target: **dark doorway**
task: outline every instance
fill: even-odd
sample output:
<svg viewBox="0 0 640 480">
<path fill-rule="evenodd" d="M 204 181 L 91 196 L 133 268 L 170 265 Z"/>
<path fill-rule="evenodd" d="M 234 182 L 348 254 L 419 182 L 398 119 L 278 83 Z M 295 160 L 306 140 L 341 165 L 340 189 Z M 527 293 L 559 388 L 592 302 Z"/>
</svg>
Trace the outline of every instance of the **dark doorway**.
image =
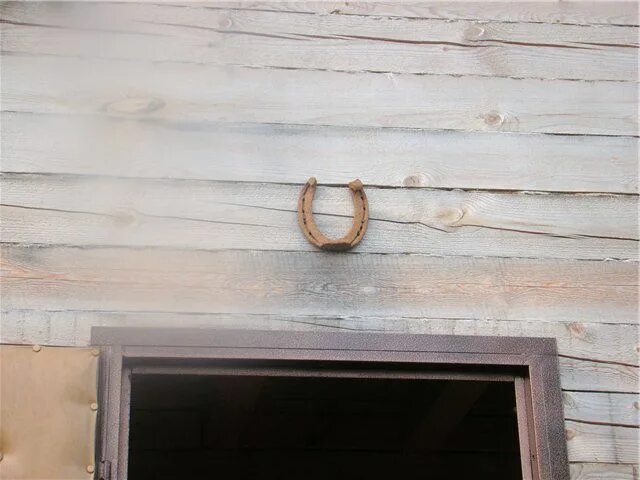
<svg viewBox="0 0 640 480">
<path fill-rule="evenodd" d="M 386 479 L 425 478 L 435 480 L 471 478 L 497 480 L 522 478 L 514 381 L 380 378 L 329 378 L 320 376 L 202 375 L 137 375 L 131 377 L 129 480 L 192 480 L 216 478 L 297 480 Z"/>
</svg>

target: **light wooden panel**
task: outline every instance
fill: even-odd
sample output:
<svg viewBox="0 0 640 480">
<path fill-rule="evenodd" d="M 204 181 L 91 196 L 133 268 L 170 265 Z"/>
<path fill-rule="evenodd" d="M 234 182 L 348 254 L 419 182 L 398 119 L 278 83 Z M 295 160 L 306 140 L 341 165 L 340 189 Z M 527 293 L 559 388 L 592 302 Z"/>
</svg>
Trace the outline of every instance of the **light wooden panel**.
<svg viewBox="0 0 640 480">
<path fill-rule="evenodd" d="M 573 461 L 623 463 L 638 464 L 638 428 L 633 428 L 590 424 L 567 421 L 566 435 L 569 458 Z M 612 437 L 615 441 L 611 442 Z"/>
<path fill-rule="evenodd" d="M 155 180 L 149 181 L 90 177 L 38 175 L 4 175 L 2 179 L 2 239 L 6 242 L 106 246 L 154 246 L 208 249 L 314 250 L 298 230 L 295 207 L 300 186 Z M 367 188 L 371 208 L 369 233 L 355 252 L 426 253 L 436 255 L 466 255 L 601 259 L 637 257 L 637 198 L 632 196 L 588 195 L 543 195 L 450 191 L 429 191 L 421 189 L 395 190 Z M 319 225 L 326 232 L 338 237 L 350 226 L 353 206 L 346 188 L 321 188 L 314 206 Z"/>
<path fill-rule="evenodd" d="M 587 1 L 575 2 L 560 2 L 548 1 L 530 2 L 524 1 L 508 2 L 419 2 L 414 1 L 392 2 L 353 2 L 349 1 L 337 2 L 282 2 L 222 2 L 215 8 L 264 9 L 267 5 L 269 10 L 307 13 L 382 16 L 451 20 L 466 19 L 486 21 L 493 20 L 506 22 L 555 23 L 586 25 L 593 24 L 638 26 L 638 6 L 633 2 L 610 1 L 602 2 Z"/>
<path fill-rule="evenodd" d="M 2 379 L 0 421 L 0 450 L 2 454 L 0 470 L 3 479 L 46 479 L 53 480 L 89 478 L 95 467 L 94 453 L 97 401 L 97 381 L 98 358 L 89 348 L 65 348 L 0 345 L 0 372 Z"/>
<path fill-rule="evenodd" d="M 574 463 L 570 465 L 571 479 L 574 480 L 637 480 L 637 465 L 628 464 L 626 465 L 598 463 Z"/>
<path fill-rule="evenodd" d="M 456 130 L 621 135 L 634 135 L 637 130 L 637 91 L 634 83 L 521 80 L 506 78 L 397 75 L 277 69 L 259 69 L 176 63 L 153 63 L 32 56 L 5 56 L 3 60 L 3 110 L 38 113 L 95 114 L 177 121 L 215 121 L 416 128 Z"/>
<path fill-rule="evenodd" d="M 157 177 L 236 181 L 292 183 L 300 184 L 314 174 L 323 183 L 344 184 L 358 176 L 366 185 L 452 188 L 637 193 L 637 139 L 625 137 L 560 136 L 494 133 L 434 132 L 406 129 L 386 129 L 283 125 L 228 125 L 204 123 L 190 124 L 127 121 L 113 119 L 4 113 L 2 117 L 3 171 L 69 173 L 126 177 Z"/>
<path fill-rule="evenodd" d="M 415 255 L 335 254 L 294 252 L 192 251 L 153 249 L 101 248 L 35 248 L 8 246 L 3 251 L 4 309 L 96 309 L 105 310 L 258 313 L 292 315 L 335 315 L 427 317 L 633 323 L 637 321 L 637 264 L 629 262 L 578 261 L 531 259 L 504 259 Z"/>
<path fill-rule="evenodd" d="M 637 77 L 637 30 L 629 27 L 605 26 L 590 27 L 559 24 L 501 23 L 481 23 L 465 21 L 422 20 L 344 15 L 304 15 L 282 12 L 210 9 L 206 5 L 183 8 L 167 5 L 121 5 L 87 5 L 70 15 L 68 9 L 54 5 L 46 9 L 39 5 L 5 9 L 2 46 L 5 52 L 73 56 L 82 55 L 139 60 L 192 62 L 209 64 L 329 70 L 498 76 L 525 78 L 608 80 L 634 81 Z M 86 27 L 94 25 L 99 34 Z"/>
<path fill-rule="evenodd" d="M 629 426 L 639 426 L 639 415 L 638 396 L 636 393 L 632 394 L 614 393 L 603 393 L 596 395 L 586 392 L 563 392 L 564 415 L 567 419 L 576 420 L 589 423 L 614 424 Z"/>
<path fill-rule="evenodd" d="M 640 378 L 637 363 L 637 359 L 634 365 L 630 365 L 619 363 L 605 363 L 591 362 L 586 360 L 574 358 L 565 357 L 561 359 L 561 380 L 564 388 L 570 390 L 575 390 L 590 389 L 596 391 L 619 392 L 637 392 Z"/>
</svg>

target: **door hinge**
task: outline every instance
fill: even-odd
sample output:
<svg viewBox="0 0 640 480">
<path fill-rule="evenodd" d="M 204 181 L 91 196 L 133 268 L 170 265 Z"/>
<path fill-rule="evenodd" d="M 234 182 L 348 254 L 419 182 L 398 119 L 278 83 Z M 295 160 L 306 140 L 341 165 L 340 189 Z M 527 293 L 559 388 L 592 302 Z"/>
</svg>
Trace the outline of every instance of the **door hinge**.
<svg viewBox="0 0 640 480">
<path fill-rule="evenodd" d="M 97 480 L 111 480 L 111 462 L 106 460 L 105 460 L 99 462 L 99 464 L 98 475 Z"/>
</svg>

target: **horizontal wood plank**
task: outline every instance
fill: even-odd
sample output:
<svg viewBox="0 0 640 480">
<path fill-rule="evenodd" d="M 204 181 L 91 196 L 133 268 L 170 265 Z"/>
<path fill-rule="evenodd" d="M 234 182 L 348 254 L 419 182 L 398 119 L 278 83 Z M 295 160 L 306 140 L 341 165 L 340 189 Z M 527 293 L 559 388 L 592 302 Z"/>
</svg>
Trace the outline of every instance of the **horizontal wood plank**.
<svg viewBox="0 0 640 480">
<path fill-rule="evenodd" d="M 505 78 L 397 75 L 277 69 L 259 69 L 175 63 L 150 63 L 17 55 L 3 57 L 3 111 L 113 116 L 123 118 L 144 118 L 169 121 L 202 121 L 416 128 L 446 130 L 607 135 L 635 135 L 637 131 L 637 91 L 633 83 L 520 80 Z"/>
<path fill-rule="evenodd" d="M 603 425 L 597 425 L 566 421 L 566 432 L 568 453 L 570 461 L 619 463 L 638 464 L 638 429 L 634 428 Z"/>
<path fill-rule="evenodd" d="M 13 243 L 102 246 L 141 246 L 211 249 L 315 250 L 300 233 L 296 218 L 296 205 L 300 186 L 286 185 L 102 178 L 98 177 L 6 174 L 2 177 L 2 241 Z M 366 188 L 370 204 L 370 225 L 368 234 L 355 251 L 381 253 L 423 253 L 441 255 L 601 259 L 637 259 L 638 235 L 636 196 L 529 194 Z M 338 238 L 350 226 L 353 206 L 346 188 L 320 187 L 314 209 L 319 227 L 328 234 Z"/>
<path fill-rule="evenodd" d="M 177 8 L 171 5 L 117 4 L 74 4 L 73 15 L 66 9 L 26 3 L 5 10 L 3 17 L 7 23 L 3 28 L 2 49 L 9 53 L 17 53 L 114 58 L 142 61 L 174 61 L 207 64 L 350 71 L 367 71 L 424 74 L 473 75 L 531 78 L 636 81 L 637 77 L 637 28 L 606 26 L 591 27 L 551 24 L 515 23 L 480 23 L 469 21 L 454 21 L 377 18 L 348 15 L 302 15 L 284 12 L 212 9 L 207 7 Z"/>
<path fill-rule="evenodd" d="M 637 365 L 636 339 L 638 332 L 638 325 L 586 323 L 581 322 L 513 321 L 461 319 L 384 317 L 371 316 L 367 317 L 352 316 L 340 317 L 301 315 L 297 316 L 273 315 L 219 314 L 160 312 L 129 312 L 12 310 L 3 313 L 2 336 L 5 341 L 12 343 L 33 343 L 75 346 L 87 346 L 90 341 L 91 326 L 122 327 L 130 326 L 149 327 L 234 328 L 238 329 L 312 331 L 340 331 L 445 335 L 519 336 L 555 338 L 561 355 L 578 357 L 595 362 L 622 362 Z M 567 408 L 574 412 L 569 418 L 585 421 L 584 411 L 592 410 L 594 421 L 604 420 L 606 411 L 612 418 L 611 423 L 631 424 L 632 412 L 627 410 L 634 405 L 617 403 L 622 397 L 615 397 L 603 405 L 584 405 L 580 397 L 567 399 Z"/>
<path fill-rule="evenodd" d="M 359 177 L 366 185 L 424 187 L 586 192 L 638 193 L 637 140 L 627 137 L 559 136 L 494 133 L 434 132 L 414 130 L 271 125 L 184 124 L 128 121 L 67 116 L 3 113 L 3 171 L 58 173 L 128 177 L 153 177 L 232 181 L 301 183 L 311 176 L 317 176 L 321 183 L 342 184 Z"/>
<path fill-rule="evenodd" d="M 159 249 L 36 247 L 6 246 L 3 250 L 3 309 L 81 309 L 223 313 L 257 313 L 291 315 L 383 316 L 496 319 L 630 323 L 638 322 L 637 264 L 632 262 L 575 261 L 532 259 L 506 259 L 415 255 L 339 254 L 297 252 L 193 251 Z"/>
<path fill-rule="evenodd" d="M 570 466 L 571 480 L 638 480 L 637 467 L 631 464 L 620 464 L 591 463 L 572 463 Z"/>
<path fill-rule="evenodd" d="M 618 1 L 597 2 L 593 1 L 569 2 L 541 1 L 537 2 L 526 1 L 508 2 L 428 2 L 416 1 L 390 2 L 312 1 L 308 2 L 294 1 L 276 2 L 221 2 L 215 8 L 228 8 L 281 11 L 308 13 L 343 15 L 358 15 L 450 20 L 468 19 L 484 21 L 521 22 L 588 25 L 593 24 L 638 26 L 638 6 L 634 2 Z"/>
<path fill-rule="evenodd" d="M 636 360 L 633 365 L 598 362 L 592 362 L 587 360 L 567 357 L 561 357 L 561 363 L 562 367 L 561 380 L 563 388 L 570 390 L 586 390 L 614 392 L 632 392 L 637 393 L 640 378 Z M 600 380 L 594 382 L 597 377 Z M 579 389 L 574 386 L 581 386 Z"/>
<path fill-rule="evenodd" d="M 639 410 L 638 393 L 627 394 L 623 393 L 602 393 L 595 395 L 589 392 L 564 392 L 563 396 L 564 412 L 565 418 L 582 422 L 593 423 L 626 425 L 627 426 L 639 426 Z"/>
</svg>

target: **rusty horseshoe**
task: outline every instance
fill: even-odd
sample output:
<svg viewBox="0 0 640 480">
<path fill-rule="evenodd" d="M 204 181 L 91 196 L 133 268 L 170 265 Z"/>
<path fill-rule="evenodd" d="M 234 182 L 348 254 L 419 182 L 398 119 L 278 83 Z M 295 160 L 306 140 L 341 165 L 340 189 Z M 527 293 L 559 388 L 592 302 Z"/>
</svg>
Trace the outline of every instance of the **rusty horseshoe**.
<svg viewBox="0 0 640 480">
<path fill-rule="evenodd" d="M 357 179 L 349 183 L 348 186 L 352 192 L 354 208 L 353 224 L 350 230 L 342 237 L 338 239 L 330 239 L 320 232 L 313 218 L 312 205 L 317 184 L 316 177 L 311 177 L 306 183 L 301 191 L 298 202 L 298 222 L 301 229 L 308 241 L 312 244 L 323 250 L 337 251 L 344 251 L 353 247 L 359 243 L 363 237 L 366 231 L 368 223 L 368 201 L 361 181 Z"/>
</svg>

